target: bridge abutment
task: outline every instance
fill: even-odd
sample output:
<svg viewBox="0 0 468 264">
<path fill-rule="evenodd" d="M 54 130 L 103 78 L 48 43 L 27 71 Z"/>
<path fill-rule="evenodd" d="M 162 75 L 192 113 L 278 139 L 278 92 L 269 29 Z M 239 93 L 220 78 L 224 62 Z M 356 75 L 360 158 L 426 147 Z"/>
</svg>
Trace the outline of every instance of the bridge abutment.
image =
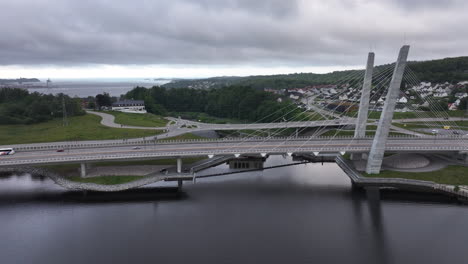
<svg viewBox="0 0 468 264">
<path fill-rule="evenodd" d="M 372 80 L 375 54 L 373 52 L 369 52 L 366 67 L 362 89 L 360 102 L 356 126 L 354 136 L 356 138 L 361 138 L 365 137 L 366 131 L 367 122 L 369 105 L 370 96 L 370 92 L 372 84 Z M 362 159 L 362 153 L 351 153 L 351 160 L 358 160 Z"/>
<path fill-rule="evenodd" d="M 409 51 L 409 45 L 405 45 L 400 50 L 391 81 L 388 90 L 383 110 L 379 122 L 369 155 L 366 168 L 366 172 L 369 174 L 379 174 L 381 167 L 384 155 L 387 140 L 393 116 L 401 85 Z"/>
</svg>

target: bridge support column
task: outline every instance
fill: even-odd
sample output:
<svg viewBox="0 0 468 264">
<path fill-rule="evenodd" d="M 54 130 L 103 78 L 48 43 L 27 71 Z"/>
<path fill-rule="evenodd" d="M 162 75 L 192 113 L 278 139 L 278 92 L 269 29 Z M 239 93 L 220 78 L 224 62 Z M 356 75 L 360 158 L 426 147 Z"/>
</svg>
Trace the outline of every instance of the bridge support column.
<svg viewBox="0 0 468 264">
<path fill-rule="evenodd" d="M 298 138 L 299 133 L 298 128 L 296 128 L 295 133 L 295 137 Z"/>
<path fill-rule="evenodd" d="M 87 167 L 86 163 L 81 163 L 80 166 L 80 175 L 82 178 L 86 177 L 86 167 Z"/>
<path fill-rule="evenodd" d="M 182 189 L 183 185 L 183 181 L 182 180 L 178 180 L 178 185 L 177 185 L 179 193 Z"/>
<path fill-rule="evenodd" d="M 181 173 L 182 171 L 182 160 L 181 158 L 177 158 L 177 173 Z"/>
<path fill-rule="evenodd" d="M 400 50 L 391 81 L 388 90 L 383 110 L 379 122 L 369 155 L 366 168 L 366 172 L 369 174 L 379 174 L 381 167 L 384 155 L 387 140 L 396 104 L 398 97 L 403 76 L 406 65 L 408 53 L 409 53 L 409 46 L 405 45 Z"/>
<path fill-rule="evenodd" d="M 372 84 L 372 80 L 375 54 L 371 51 L 368 56 L 364 78 L 361 94 L 361 96 L 358 114 L 357 121 L 355 129 L 354 138 L 361 138 L 365 137 L 366 131 L 367 122 L 369 105 L 370 96 L 370 92 Z M 352 160 L 358 160 L 362 159 L 362 153 L 354 153 L 350 155 Z"/>
</svg>

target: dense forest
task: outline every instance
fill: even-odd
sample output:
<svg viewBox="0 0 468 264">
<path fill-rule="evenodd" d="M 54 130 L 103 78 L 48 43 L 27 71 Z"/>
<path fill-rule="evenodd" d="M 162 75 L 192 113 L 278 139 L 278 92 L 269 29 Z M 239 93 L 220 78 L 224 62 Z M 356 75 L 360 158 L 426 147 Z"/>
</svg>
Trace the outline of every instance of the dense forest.
<svg viewBox="0 0 468 264">
<path fill-rule="evenodd" d="M 175 89 L 167 89 L 163 87 L 154 86 L 150 88 L 137 87 L 123 95 L 126 99 L 144 100 L 147 111 L 156 114 L 164 115 L 168 112 L 203 112 L 213 116 L 225 118 L 231 118 L 254 121 L 261 119 L 266 122 L 274 121 L 285 115 L 286 119 L 298 118 L 298 116 L 302 111 L 290 102 L 278 102 L 275 95 L 244 86 L 231 86 L 218 89 L 213 89 L 205 90 L 185 88 Z"/>
<path fill-rule="evenodd" d="M 171 88 L 191 87 L 200 89 L 207 88 L 217 88 L 232 85 L 249 86 L 257 89 L 270 88 L 277 89 L 303 87 L 311 85 L 326 84 L 331 84 L 348 76 L 352 75 L 354 70 L 338 71 L 325 74 L 302 73 L 262 76 L 236 77 L 221 77 L 193 80 L 179 80 L 164 85 L 164 87 Z M 456 57 L 437 60 L 425 61 L 412 61 L 408 62 L 408 66 L 421 81 L 438 82 L 436 83 L 468 81 L 468 57 Z M 376 67 L 375 72 L 380 71 L 389 66 L 388 65 L 381 65 Z"/>
<path fill-rule="evenodd" d="M 46 121 L 58 117 L 62 117 L 63 113 L 62 106 L 62 98 L 65 103 L 66 111 L 68 116 L 81 115 L 85 113 L 81 108 L 80 99 L 72 98 L 66 95 L 61 94 L 55 95 L 45 95 L 37 93 L 29 93 L 27 90 L 15 88 L 2 88 L 0 91 L 0 124 L 28 124 Z"/>
</svg>

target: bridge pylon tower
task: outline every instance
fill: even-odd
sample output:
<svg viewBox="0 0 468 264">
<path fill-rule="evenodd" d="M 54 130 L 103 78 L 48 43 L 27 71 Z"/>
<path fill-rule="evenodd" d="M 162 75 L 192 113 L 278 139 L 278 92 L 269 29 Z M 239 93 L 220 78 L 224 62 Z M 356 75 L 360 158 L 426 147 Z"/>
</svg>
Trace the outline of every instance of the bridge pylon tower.
<svg viewBox="0 0 468 264">
<path fill-rule="evenodd" d="M 354 138 L 361 138 L 365 137 L 366 131 L 368 113 L 370 96 L 370 92 L 372 84 L 372 78 L 374 66 L 374 61 L 375 55 L 373 52 L 369 52 L 368 55 L 366 67 L 362 89 L 360 102 L 357 120 L 355 129 Z M 356 160 L 363 158 L 361 153 L 351 153 L 351 159 Z"/>
<path fill-rule="evenodd" d="M 386 145 L 394 112 L 398 97 L 403 76 L 406 66 L 410 45 L 404 45 L 400 50 L 391 81 L 388 90 L 383 110 L 381 114 L 376 133 L 372 145 L 368 158 L 366 169 L 366 173 L 371 174 L 379 174 L 380 172 L 385 150 Z"/>
</svg>

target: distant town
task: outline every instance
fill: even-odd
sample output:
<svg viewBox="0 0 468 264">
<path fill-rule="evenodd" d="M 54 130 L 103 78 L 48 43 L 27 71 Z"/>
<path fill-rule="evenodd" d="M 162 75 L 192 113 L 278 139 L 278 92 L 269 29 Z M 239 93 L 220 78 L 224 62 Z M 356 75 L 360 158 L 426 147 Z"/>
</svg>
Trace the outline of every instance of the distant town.
<svg viewBox="0 0 468 264">
<path fill-rule="evenodd" d="M 415 86 L 406 85 L 404 92 L 400 92 L 396 112 L 403 112 L 417 110 L 425 110 L 429 105 L 427 98 L 431 98 L 442 104 L 446 102 L 446 109 L 451 110 L 458 110 L 462 100 L 467 100 L 468 94 L 468 81 L 463 81 L 455 84 L 451 84 L 447 82 L 443 83 L 422 82 Z M 335 103 L 337 100 L 351 104 L 355 104 L 356 109 L 360 98 L 359 88 L 347 83 L 342 85 L 313 85 L 300 88 L 278 89 L 264 88 L 264 91 L 288 98 L 294 101 L 303 108 L 310 107 L 309 104 L 319 104 L 325 107 L 332 108 L 336 108 Z M 375 98 L 370 101 L 370 108 L 376 111 L 382 111 L 385 95 L 381 94 L 375 95 L 376 91 L 371 91 L 371 98 Z M 280 97 L 278 100 L 283 101 Z"/>
</svg>

